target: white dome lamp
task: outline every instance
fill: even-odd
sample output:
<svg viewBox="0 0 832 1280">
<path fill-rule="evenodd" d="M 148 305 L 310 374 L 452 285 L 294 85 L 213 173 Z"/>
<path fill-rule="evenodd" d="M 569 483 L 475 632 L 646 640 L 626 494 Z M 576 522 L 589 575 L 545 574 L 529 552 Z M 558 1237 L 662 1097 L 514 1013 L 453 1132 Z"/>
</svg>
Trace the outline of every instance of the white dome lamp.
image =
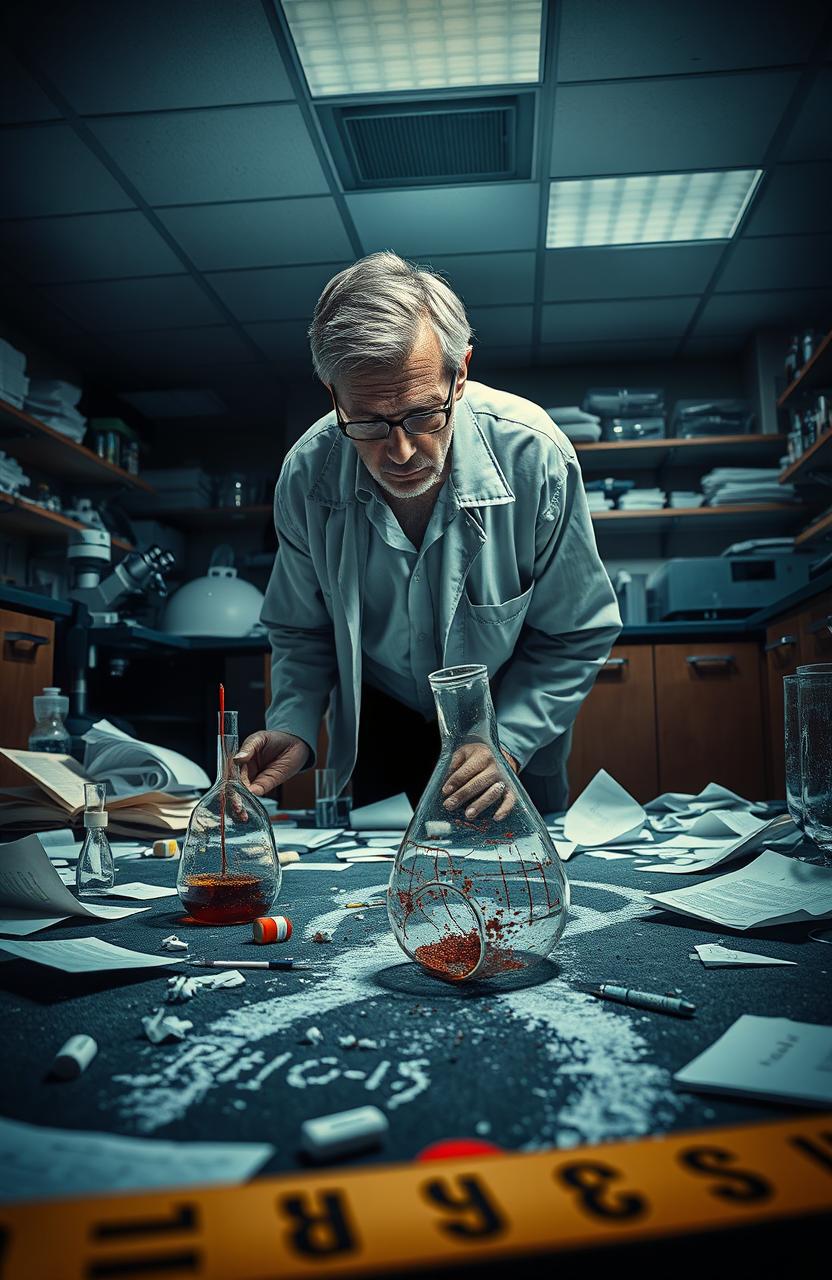
<svg viewBox="0 0 832 1280">
<path fill-rule="evenodd" d="M 233 552 L 230 546 L 223 544 L 214 550 L 207 576 L 197 578 L 183 585 L 167 602 L 162 621 L 162 631 L 183 636 L 242 637 L 251 634 L 260 628 L 260 614 L 264 601 L 264 595 L 252 584 L 239 578 L 233 563 Z"/>
</svg>

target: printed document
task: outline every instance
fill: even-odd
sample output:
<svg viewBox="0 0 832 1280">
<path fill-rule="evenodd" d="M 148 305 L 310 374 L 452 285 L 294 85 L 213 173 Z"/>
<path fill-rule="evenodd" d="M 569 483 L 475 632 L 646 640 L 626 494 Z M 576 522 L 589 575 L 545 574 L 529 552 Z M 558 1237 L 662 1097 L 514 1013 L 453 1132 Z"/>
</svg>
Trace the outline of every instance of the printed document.
<svg viewBox="0 0 832 1280">
<path fill-rule="evenodd" d="M 832 868 L 810 864 L 767 850 L 746 867 L 715 879 L 678 890 L 649 895 L 651 901 L 663 908 L 696 918 L 712 921 L 724 927 L 740 931 L 797 922 L 811 922 L 832 917 Z"/>
<path fill-rule="evenodd" d="M 71 915 L 97 919 L 118 920 L 147 908 L 125 907 L 93 904 L 77 899 L 62 880 L 37 835 L 32 835 L 0 846 L 0 933 L 6 906 L 34 912 L 40 915 Z"/>
<path fill-rule="evenodd" d="M 832 1105 L 832 1028 L 783 1018 L 743 1015 L 712 1045 L 674 1075 L 674 1081 L 690 1090 L 752 1097 L 827 1107 Z"/>
</svg>

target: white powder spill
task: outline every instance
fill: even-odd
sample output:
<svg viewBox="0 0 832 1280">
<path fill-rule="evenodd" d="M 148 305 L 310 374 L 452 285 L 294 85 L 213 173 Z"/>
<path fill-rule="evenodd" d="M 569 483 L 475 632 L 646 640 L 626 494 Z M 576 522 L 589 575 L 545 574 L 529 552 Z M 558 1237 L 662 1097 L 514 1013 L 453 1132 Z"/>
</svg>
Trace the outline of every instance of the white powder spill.
<svg viewBox="0 0 832 1280">
<path fill-rule="evenodd" d="M 539 985 L 515 991 L 495 991 L 488 1004 L 501 1016 L 483 1019 L 467 1032 L 467 1046 L 487 1054 L 491 1037 L 505 1034 L 510 1019 L 511 1068 L 522 1062 L 524 1039 L 533 1042 L 551 1062 L 551 1076 L 517 1088 L 517 1097 L 529 1100 L 527 1109 L 518 1103 L 515 1133 L 536 1135 L 525 1147 L 573 1144 L 647 1133 L 668 1122 L 682 1103 L 672 1092 L 669 1073 L 650 1062 L 648 1047 L 634 1019 L 555 978 Z M 271 1057 L 255 1046 L 290 1032 L 295 1044 L 314 1017 L 320 1021 L 334 1011 L 347 1011 L 352 1018 L 376 1007 L 379 995 L 374 979 L 381 971 L 403 967 L 404 958 L 392 934 L 387 930 L 344 949 L 311 988 L 276 991 L 258 1002 L 232 1005 L 187 1043 L 157 1050 L 152 1072 L 145 1052 L 135 1074 L 114 1077 L 125 1088 L 115 1105 L 145 1134 L 186 1116 L 218 1084 L 258 1090 L 266 1080 L 300 1089 L 323 1087 L 341 1078 L 358 1082 L 359 1071 L 345 1070 L 355 1062 L 355 1049 L 338 1051 L 340 1055 L 294 1062 L 281 1074 L 292 1055 L 282 1051 Z M 392 1112 L 430 1090 L 430 1053 L 453 1051 L 462 1037 L 451 1042 L 445 1021 L 432 1010 L 400 1027 L 398 1016 L 379 1040 L 389 1056 L 370 1068 L 362 1089 L 379 1093 L 379 1104 Z M 554 958 L 562 969 L 579 968 L 582 949 L 573 943 L 582 935 L 640 918 L 651 909 L 644 890 L 572 880 L 571 888 L 614 897 L 620 904 L 607 912 L 576 902 Z M 308 941 L 317 933 L 336 933 L 352 913 L 342 904 L 314 918 L 303 931 Z M 385 883 L 361 891 L 368 898 L 386 891 Z"/>
</svg>

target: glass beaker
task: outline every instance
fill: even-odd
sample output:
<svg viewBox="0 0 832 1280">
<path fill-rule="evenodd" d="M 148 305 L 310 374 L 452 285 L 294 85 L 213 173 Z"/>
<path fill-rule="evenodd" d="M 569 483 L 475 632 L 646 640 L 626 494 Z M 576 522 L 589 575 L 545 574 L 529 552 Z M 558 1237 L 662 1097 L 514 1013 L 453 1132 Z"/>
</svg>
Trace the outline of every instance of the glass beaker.
<svg viewBox="0 0 832 1280">
<path fill-rule="evenodd" d="M 218 768 L 216 782 L 196 806 L 190 819 L 177 876 L 177 889 L 184 907 L 196 921 L 213 924 L 245 923 L 268 913 L 279 893 L 281 874 L 270 821 L 264 808 L 243 783 L 234 757 L 239 749 L 237 712 L 223 712 L 218 739 Z"/>
<path fill-rule="evenodd" d="M 786 800 L 789 815 L 802 832 L 803 826 L 803 811 L 801 789 L 801 749 L 798 686 L 800 678 L 796 675 L 783 676 L 784 716 L 784 741 Z"/>
<path fill-rule="evenodd" d="M 115 880 L 115 871 L 113 854 L 106 832 L 109 818 L 105 808 L 106 788 L 103 783 L 84 784 L 85 804 L 83 819 L 86 834 L 76 869 L 76 887 L 79 896 L 94 895 L 113 887 Z"/>
<path fill-rule="evenodd" d="M 826 864 L 832 864 L 832 663 L 798 667 L 798 692 L 801 744 L 801 794 L 804 832 L 819 848 Z"/>
<path fill-rule="evenodd" d="M 71 750 L 71 739 L 64 722 L 69 710 L 69 698 L 61 695 L 59 687 L 45 687 L 41 695 L 33 696 L 33 709 L 35 724 L 28 740 L 28 750 L 33 751 L 68 754 Z"/>
<path fill-rule="evenodd" d="M 388 887 L 387 910 L 394 936 L 406 954 L 434 976 L 454 981 L 488 977 L 524 970 L 549 955 L 564 930 L 569 906 L 569 885 L 545 824 L 501 753 L 485 665 L 449 667 L 429 675 L 442 739 L 439 759 L 398 851 Z M 483 766 L 496 773 L 495 802 L 477 817 L 468 819 L 463 810 L 446 810 L 443 788 L 450 772 L 457 767 L 456 752 L 465 747 L 482 748 Z M 514 802 L 507 816 L 499 820 L 494 816 L 509 798 Z"/>
</svg>

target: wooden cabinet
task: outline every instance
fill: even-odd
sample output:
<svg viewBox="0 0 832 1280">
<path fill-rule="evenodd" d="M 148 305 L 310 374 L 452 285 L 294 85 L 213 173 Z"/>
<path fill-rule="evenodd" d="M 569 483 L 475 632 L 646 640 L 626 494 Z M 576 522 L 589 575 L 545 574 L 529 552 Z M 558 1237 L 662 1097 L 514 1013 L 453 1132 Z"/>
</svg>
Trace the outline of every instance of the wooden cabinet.
<svg viewBox="0 0 832 1280">
<path fill-rule="evenodd" d="M 781 799 L 785 797 L 783 677 L 794 673 L 802 659 L 802 614 L 791 614 L 779 619 L 767 628 L 764 648 L 765 668 L 765 738 L 768 745 L 768 762 L 767 793 L 770 798 Z"/>
<path fill-rule="evenodd" d="M 827 662 L 832 662 L 832 592 L 827 592 L 820 596 L 800 614 L 799 624 L 800 638 L 801 662 L 805 664 Z"/>
<path fill-rule="evenodd" d="M 604 768 L 639 801 L 644 802 L 654 797 L 658 791 L 653 652 L 652 645 L 619 645 L 614 648 L 577 716 L 568 768 L 571 798 L 576 798 L 600 768 Z"/>
<path fill-rule="evenodd" d="M 718 782 L 751 799 L 762 799 L 766 794 L 761 686 L 761 657 L 758 643 L 732 640 L 715 643 L 670 644 L 654 646 L 659 791 L 682 791 L 696 793 L 710 781 Z"/>
<path fill-rule="evenodd" d="M 53 681 L 54 621 L 10 611 L 0 610 L 0 720 L 0 746 L 25 749 L 33 726 L 32 698 Z M 0 761 L 0 785 L 20 785 L 20 778 L 16 770 Z"/>
</svg>

